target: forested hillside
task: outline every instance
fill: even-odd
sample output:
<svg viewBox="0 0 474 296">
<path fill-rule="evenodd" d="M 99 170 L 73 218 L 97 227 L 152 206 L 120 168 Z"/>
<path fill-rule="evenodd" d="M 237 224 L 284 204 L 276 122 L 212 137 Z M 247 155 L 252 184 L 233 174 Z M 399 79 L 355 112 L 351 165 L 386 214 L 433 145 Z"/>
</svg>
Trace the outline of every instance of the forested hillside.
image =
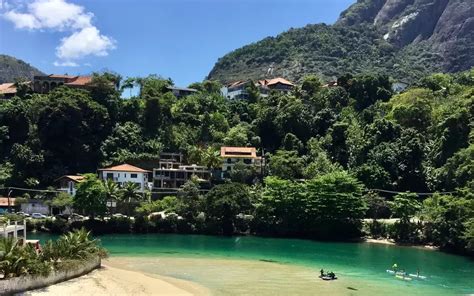
<svg viewBox="0 0 474 296">
<path fill-rule="evenodd" d="M 360 0 L 341 14 L 340 19 L 333 25 L 318 24 L 290 30 L 275 37 L 269 37 L 255 43 L 239 48 L 219 59 L 207 78 L 226 82 L 248 78 L 257 79 L 267 76 L 268 69 L 273 69 L 273 76 L 282 76 L 299 82 L 307 74 L 316 73 L 326 79 L 331 79 L 347 73 L 379 73 L 386 74 L 394 78 L 407 80 L 416 79 L 437 71 L 454 72 L 470 69 L 474 64 L 474 40 L 472 36 L 474 29 L 474 6 L 470 1 L 458 0 Z"/>
<path fill-rule="evenodd" d="M 31 81 L 34 75 L 43 75 L 43 73 L 36 68 L 28 64 L 23 61 L 7 55 L 0 54 L 0 83 L 15 82 L 16 79 L 23 78 Z"/>
<path fill-rule="evenodd" d="M 154 76 L 127 80 L 124 87 L 140 86 L 140 96 L 123 100 L 114 86 L 117 78 L 109 74 L 95 75 L 89 91 L 60 87 L 45 95 L 28 93 L 10 100 L 0 100 L 0 186 L 20 186 L 30 188 L 45 188 L 61 175 L 94 172 L 100 166 L 127 162 L 145 167 L 158 158 L 161 151 L 184 153 L 187 163 L 201 164 L 215 169 L 220 167 L 219 148 L 223 145 L 257 147 L 266 154 L 265 181 L 262 187 L 261 171 L 244 165 L 236 165 L 227 184 L 215 186 L 207 195 L 201 196 L 195 183 L 186 184 L 178 196 L 145 203 L 136 211 L 143 214 L 170 209 L 185 217 L 183 231 L 194 233 L 234 233 L 237 213 L 251 214 L 255 219 L 249 227 L 256 233 L 289 236 L 345 239 L 361 235 L 361 218 L 396 215 L 402 221 L 389 231 L 374 223 L 369 230 L 374 235 L 386 235 L 400 241 L 433 243 L 442 247 L 462 251 L 466 248 L 474 249 L 473 193 L 474 189 L 474 149 L 472 128 L 474 121 L 474 70 L 457 74 L 436 74 L 423 78 L 419 84 L 400 94 L 393 94 L 388 77 L 376 75 L 343 76 L 338 79 L 338 87 L 325 88 L 317 76 L 309 76 L 289 94 L 274 92 L 267 97 L 260 97 L 257 89 L 250 88 L 250 100 L 230 101 L 221 96 L 217 82 L 206 81 L 190 85 L 199 92 L 178 100 L 166 87 L 171 82 Z M 396 196 L 379 190 L 419 192 L 444 191 L 443 195 L 426 196 L 406 193 Z M 420 211 L 425 223 L 417 225 L 410 222 L 411 217 Z M 200 211 L 207 213 L 206 223 L 199 219 Z M 89 184 L 104 186 L 91 179 L 84 188 Z M 149 223 L 142 217 L 137 223 Z"/>
</svg>

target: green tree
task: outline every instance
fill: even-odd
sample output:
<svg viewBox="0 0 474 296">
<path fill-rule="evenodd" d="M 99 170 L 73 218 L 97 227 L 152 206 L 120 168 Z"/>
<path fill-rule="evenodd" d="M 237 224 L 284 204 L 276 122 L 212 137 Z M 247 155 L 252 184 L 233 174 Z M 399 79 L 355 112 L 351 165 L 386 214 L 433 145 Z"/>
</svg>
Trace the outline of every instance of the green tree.
<svg viewBox="0 0 474 296">
<path fill-rule="evenodd" d="M 297 155 L 299 154 L 295 151 L 278 150 L 275 154 L 270 157 L 269 164 L 269 168 L 271 176 L 276 176 L 285 179 L 294 179 L 301 178 L 303 175 L 304 160 Z"/>
<path fill-rule="evenodd" d="M 242 213 L 249 213 L 251 209 L 250 194 L 247 187 L 245 185 L 236 183 L 227 183 L 229 184 L 215 185 L 205 196 L 206 217 L 216 225 L 221 233 L 225 235 L 232 235 L 234 232 L 234 227 L 236 215 Z"/>
<path fill-rule="evenodd" d="M 74 208 L 85 214 L 90 216 L 93 220 L 95 216 L 104 214 L 107 210 L 106 205 L 107 197 L 105 189 L 102 181 L 98 180 L 96 174 L 85 174 L 84 179 L 78 186 L 76 193 L 73 200 Z"/>
<path fill-rule="evenodd" d="M 120 191 L 120 200 L 126 204 L 127 210 L 127 215 L 130 219 L 131 212 L 131 208 L 132 204 L 136 204 L 143 200 L 145 196 L 144 193 L 139 192 L 139 186 L 137 183 L 131 182 L 125 182 L 122 187 Z"/>
</svg>

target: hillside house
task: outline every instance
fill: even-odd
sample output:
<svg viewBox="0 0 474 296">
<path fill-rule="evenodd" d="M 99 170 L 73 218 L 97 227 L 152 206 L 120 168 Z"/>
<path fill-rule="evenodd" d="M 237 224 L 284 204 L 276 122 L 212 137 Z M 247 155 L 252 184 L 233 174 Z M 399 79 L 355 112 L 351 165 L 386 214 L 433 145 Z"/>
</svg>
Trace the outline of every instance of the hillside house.
<svg viewBox="0 0 474 296">
<path fill-rule="evenodd" d="M 159 167 L 153 170 L 153 189 L 171 189 L 176 190 L 178 189 L 194 176 L 203 185 L 210 185 L 211 171 L 206 167 L 193 164 L 191 165 L 182 165 L 182 155 L 174 153 L 161 153 L 160 158 Z"/>
<path fill-rule="evenodd" d="M 255 147 L 221 147 L 221 151 L 220 155 L 222 159 L 222 177 L 226 177 L 233 169 L 236 163 L 241 162 L 246 165 L 251 166 L 262 167 L 262 157 L 257 156 L 256 149 Z"/>
<path fill-rule="evenodd" d="M 84 180 L 84 177 L 79 175 L 65 175 L 55 180 L 55 181 L 58 185 L 58 190 L 61 191 L 65 192 L 73 196 L 75 196 L 77 188 L 77 185 Z"/>
<path fill-rule="evenodd" d="M 136 183 L 139 186 L 137 191 L 142 192 L 149 189 L 148 178 L 148 174 L 151 172 L 129 164 L 122 164 L 120 165 L 104 168 L 98 170 L 100 179 L 105 181 L 108 180 L 112 180 L 121 186 L 128 182 Z"/>
<path fill-rule="evenodd" d="M 188 88 L 172 86 L 167 87 L 167 89 L 171 91 L 176 98 L 180 98 L 188 96 L 197 92 L 197 90 L 192 88 Z"/>
<path fill-rule="evenodd" d="M 262 97 L 268 96 L 271 91 L 275 91 L 288 92 L 294 88 L 294 84 L 284 78 L 278 77 L 278 78 L 258 80 L 255 84 L 252 80 L 243 80 L 234 82 L 229 84 L 221 89 L 221 94 L 225 97 L 230 100 L 241 99 L 248 99 L 248 95 L 247 87 L 253 83 L 258 89 Z"/>
<path fill-rule="evenodd" d="M 4 84 L 0 84 L 0 99 L 9 99 L 15 96 L 17 92 L 17 89 L 14 83 L 2 83 Z"/>
<path fill-rule="evenodd" d="M 60 75 L 52 74 L 45 76 L 34 76 L 33 83 L 33 91 L 37 93 L 47 93 L 57 87 L 63 85 L 70 87 L 77 88 L 87 88 L 92 81 L 92 76 L 82 76 Z"/>
</svg>

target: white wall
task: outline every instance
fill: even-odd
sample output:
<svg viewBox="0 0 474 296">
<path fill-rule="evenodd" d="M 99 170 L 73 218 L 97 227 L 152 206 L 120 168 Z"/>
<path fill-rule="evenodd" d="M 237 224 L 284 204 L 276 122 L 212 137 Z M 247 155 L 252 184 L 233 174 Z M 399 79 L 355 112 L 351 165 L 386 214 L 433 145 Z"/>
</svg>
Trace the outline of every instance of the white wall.
<svg viewBox="0 0 474 296">
<path fill-rule="evenodd" d="M 49 206 L 45 205 L 43 202 L 31 202 L 30 200 L 30 202 L 22 204 L 21 205 L 21 211 L 26 213 L 29 214 L 36 213 L 40 213 L 45 215 L 49 215 L 50 213 L 50 211 Z"/>
<path fill-rule="evenodd" d="M 109 174 L 113 174 L 113 179 L 116 183 L 123 184 L 127 182 L 139 183 L 139 191 L 142 192 L 146 189 L 148 181 L 148 175 L 147 173 L 125 172 L 109 171 L 103 170 L 105 171 L 101 171 L 101 179 L 106 180 L 107 180 L 108 173 Z M 137 174 L 136 178 L 132 178 L 132 174 Z"/>
</svg>

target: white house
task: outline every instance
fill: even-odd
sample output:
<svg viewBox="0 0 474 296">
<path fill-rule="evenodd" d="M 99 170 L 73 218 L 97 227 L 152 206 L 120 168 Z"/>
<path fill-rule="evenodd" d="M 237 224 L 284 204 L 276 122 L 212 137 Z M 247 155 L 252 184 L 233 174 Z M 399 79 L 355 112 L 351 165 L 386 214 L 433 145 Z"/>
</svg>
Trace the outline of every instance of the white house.
<svg viewBox="0 0 474 296">
<path fill-rule="evenodd" d="M 148 174 L 151 172 L 128 164 L 122 164 L 116 166 L 105 168 L 99 169 L 99 178 L 103 180 L 112 180 L 121 186 L 128 182 L 136 183 L 138 186 L 138 191 L 142 192 L 149 188 L 148 179 Z"/>
<path fill-rule="evenodd" d="M 77 188 L 77 184 L 83 181 L 84 180 L 84 176 L 76 175 L 65 175 L 55 180 L 59 185 L 59 186 L 58 190 L 61 191 L 65 192 L 73 196 L 75 196 Z"/>
</svg>

